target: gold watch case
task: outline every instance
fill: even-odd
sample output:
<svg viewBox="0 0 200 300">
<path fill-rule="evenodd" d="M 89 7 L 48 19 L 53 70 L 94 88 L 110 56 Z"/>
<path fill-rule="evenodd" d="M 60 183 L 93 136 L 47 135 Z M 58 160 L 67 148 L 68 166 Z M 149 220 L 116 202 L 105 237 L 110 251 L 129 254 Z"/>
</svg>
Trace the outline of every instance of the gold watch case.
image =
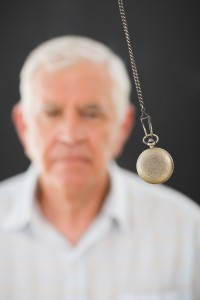
<svg viewBox="0 0 200 300">
<path fill-rule="evenodd" d="M 138 158 L 136 166 L 137 171 L 139 176 L 144 180 L 149 183 L 153 184 L 157 184 L 162 183 L 166 181 L 170 178 L 172 174 L 174 169 L 174 165 L 173 160 L 170 154 L 165 150 L 161 148 L 155 147 L 151 148 L 150 148 L 143 151 Z"/>
</svg>

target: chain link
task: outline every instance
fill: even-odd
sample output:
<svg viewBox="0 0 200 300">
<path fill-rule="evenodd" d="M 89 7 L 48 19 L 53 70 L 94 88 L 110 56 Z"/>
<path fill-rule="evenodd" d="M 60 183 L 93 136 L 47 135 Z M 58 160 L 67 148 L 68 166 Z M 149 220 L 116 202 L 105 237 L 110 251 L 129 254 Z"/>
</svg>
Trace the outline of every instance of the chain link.
<svg viewBox="0 0 200 300">
<path fill-rule="evenodd" d="M 124 7 L 123 0 L 118 0 L 119 9 L 121 17 L 123 27 L 126 39 L 131 65 L 132 72 L 135 84 L 137 94 L 142 114 L 140 119 L 145 133 L 145 136 L 149 135 L 147 134 L 153 135 L 153 130 L 151 120 L 151 116 L 146 113 L 144 103 L 143 96 L 141 88 L 141 86 L 139 78 L 136 64 L 132 48 L 130 40 L 130 36 L 128 26 L 127 20 Z M 147 123 L 149 131 L 147 130 L 145 125 L 145 121 L 149 121 Z"/>
</svg>

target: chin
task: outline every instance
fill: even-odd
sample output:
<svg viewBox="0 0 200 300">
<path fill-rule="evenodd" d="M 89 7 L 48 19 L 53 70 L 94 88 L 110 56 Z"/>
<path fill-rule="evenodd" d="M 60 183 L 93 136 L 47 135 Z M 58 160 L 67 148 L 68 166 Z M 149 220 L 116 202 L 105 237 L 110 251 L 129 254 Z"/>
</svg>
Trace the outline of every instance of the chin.
<svg viewBox="0 0 200 300">
<path fill-rule="evenodd" d="M 47 176 L 49 176 L 50 174 L 52 184 L 55 184 L 57 187 L 71 189 L 79 189 L 86 188 L 90 186 L 95 182 L 99 180 L 100 180 L 99 176 L 101 172 L 98 172 L 96 167 L 95 169 L 91 164 L 73 164 L 69 165 L 61 164 L 55 164 L 49 171 Z"/>
<path fill-rule="evenodd" d="M 61 173 L 59 174 L 55 174 L 53 180 L 56 184 L 58 186 L 60 186 L 60 188 L 75 189 L 80 189 L 80 188 L 88 186 L 89 182 L 91 181 L 86 174 L 77 174 Z"/>
<path fill-rule="evenodd" d="M 59 189 L 64 191 L 67 192 L 75 192 L 73 193 L 80 192 L 86 190 L 89 185 L 84 179 L 84 181 L 71 179 L 61 178 L 63 179 L 57 180 L 56 185 Z"/>
</svg>

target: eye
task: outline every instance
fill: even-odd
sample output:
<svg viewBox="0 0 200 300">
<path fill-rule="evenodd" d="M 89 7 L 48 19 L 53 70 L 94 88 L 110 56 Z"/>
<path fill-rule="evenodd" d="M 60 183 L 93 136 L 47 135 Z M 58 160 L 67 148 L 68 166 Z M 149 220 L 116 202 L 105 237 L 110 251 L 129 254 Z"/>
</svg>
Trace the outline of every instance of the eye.
<svg viewBox="0 0 200 300">
<path fill-rule="evenodd" d="M 88 108 L 83 108 L 80 112 L 82 117 L 83 116 L 84 118 L 91 119 L 98 119 L 102 118 L 104 114 L 103 115 L 103 111 L 99 108 L 95 107 L 86 107 Z"/>
<path fill-rule="evenodd" d="M 56 117 L 60 115 L 61 115 L 61 110 L 57 109 L 46 109 L 48 110 L 44 110 L 44 112 L 45 116 L 50 117 Z"/>
<path fill-rule="evenodd" d="M 99 111 L 85 111 L 83 114 L 85 117 L 93 119 L 96 118 L 100 117 L 100 115 L 101 115 Z"/>
</svg>

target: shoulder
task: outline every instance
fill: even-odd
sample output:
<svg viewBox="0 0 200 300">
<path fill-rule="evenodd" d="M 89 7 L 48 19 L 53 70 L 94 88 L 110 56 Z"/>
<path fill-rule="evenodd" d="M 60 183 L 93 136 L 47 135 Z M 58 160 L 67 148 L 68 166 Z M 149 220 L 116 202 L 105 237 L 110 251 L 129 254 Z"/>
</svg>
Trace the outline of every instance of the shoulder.
<svg viewBox="0 0 200 300">
<path fill-rule="evenodd" d="M 16 175 L 4 180 L 0 182 L 0 201 L 6 197 L 7 196 L 9 196 L 14 195 L 17 190 L 22 187 L 23 182 L 25 175 L 25 173 L 21 173 L 21 174 Z"/>
<path fill-rule="evenodd" d="M 136 208 L 137 209 L 144 212 L 152 218 L 160 218 L 165 217 L 169 220 L 170 219 L 179 220 L 186 221 L 184 220 L 198 222 L 200 227 L 200 206 L 191 199 L 185 195 L 178 191 L 165 185 L 155 185 L 149 184 L 145 182 L 141 179 L 134 173 L 118 167 L 118 171 L 124 183 L 124 187 L 127 191 L 128 205 L 133 212 Z"/>
<path fill-rule="evenodd" d="M 19 196 L 22 192 L 25 187 L 26 183 L 25 181 L 26 175 L 25 173 L 21 173 L 21 174 L 16 175 L 0 182 L 0 219 L 6 215 L 9 210 L 13 207 L 14 203 L 18 200 Z"/>
</svg>

